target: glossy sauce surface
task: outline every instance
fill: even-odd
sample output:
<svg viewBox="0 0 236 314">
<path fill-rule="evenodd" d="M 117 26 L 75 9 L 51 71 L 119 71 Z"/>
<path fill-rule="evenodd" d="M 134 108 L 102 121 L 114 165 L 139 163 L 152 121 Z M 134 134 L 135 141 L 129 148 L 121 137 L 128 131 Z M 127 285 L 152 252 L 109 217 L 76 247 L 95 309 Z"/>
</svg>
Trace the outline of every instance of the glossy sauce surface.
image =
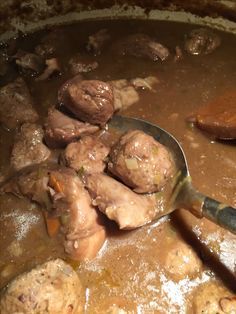
<svg viewBox="0 0 236 314">
<path fill-rule="evenodd" d="M 186 122 L 186 118 L 194 113 L 201 106 L 228 92 L 235 90 L 236 82 L 236 39 L 234 35 L 219 33 L 223 42 L 220 47 L 210 55 L 198 56 L 190 56 L 185 53 L 183 59 L 175 62 L 173 57 L 176 45 L 182 47 L 185 36 L 194 26 L 168 22 L 146 21 L 91 21 L 64 27 L 58 29 L 57 43 L 59 47 L 57 57 L 63 70 L 61 75 L 41 82 L 25 77 L 36 104 L 36 109 L 41 115 L 41 122 L 46 116 L 48 107 L 56 103 L 58 89 L 70 76 L 67 67 L 69 58 L 77 52 L 86 57 L 85 44 L 89 35 L 103 28 L 107 28 L 113 42 L 129 33 L 140 32 L 151 35 L 170 48 L 172 56 L 167 62 L 156 62 L 128 56 L 117 56 L 110 46 L 96 57 L 89 55 L 87 59 L 97 61 L 99 65 L 97 69 L 83 76 L 87 79 L 98 79 L 103 80 L 128 79 L 153 75 L 158 78 L 159 82 L 155 92 L 146 90 L 139 92 L 140 100 L 121 114 L 142 118 L 158 125 L 173 134 L 180 142 L 185 151 L 194 185 L 203 193 L 236 207 L 236 153 L 235 142 L 218 142 L 206 134 Z M 151 225 L 128 232 L 120 232 L 112 222 L 108 227 L 108 238 L 103 248 L 94 260 L 80 264 L 72 262 L 80 277 L 84 286 L 86 298 L 85 313 L 108 313 L 114 304 L 131 313 L 195 313 L 192 304 L 195 289 L 204 282 L 218 280 L 220 285 L 236 290 L 236 237 L 204 219 L 200 220 L 181 209 L 170 217 L 165 217 Z M 5 195 L 0 199 L 0 279 L 2 288 L 14 276 L 45 260 L 57 256 L 65 258 L 60 237 L 51 239 L 47 235 L 43 219 L 37 206 L 24 199 L 19 199 L 13 196 Z M 0 175 L 5 176 L 9 170 L 9 159 L 14 133 L 0 128 L 1 153 L 0 160 Z M 182 263 L 176 265 L 176 269 L 172 272 L 168 263 L 168 253 L 176 251 L 178 257 L 178 248 L 187 252 L 186 256 L 193 259 L 190 269 L 181 271 Z M 21 39 L 17 45 L 30 52 L 46 33 L 44 31 Z M 10 75 L 0 84 L 3 85 L 18 74 L 12 69 Z"/>
</svg>

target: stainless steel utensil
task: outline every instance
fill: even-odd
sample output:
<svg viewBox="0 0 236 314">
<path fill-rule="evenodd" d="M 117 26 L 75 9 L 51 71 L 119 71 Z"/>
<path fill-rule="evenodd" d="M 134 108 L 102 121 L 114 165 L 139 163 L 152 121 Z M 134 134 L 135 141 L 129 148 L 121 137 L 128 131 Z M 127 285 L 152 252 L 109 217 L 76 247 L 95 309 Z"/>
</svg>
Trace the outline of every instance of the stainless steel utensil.
<svg viewBox="0 0 236 314">
<path fill-rule="evenodd" d="M 177 140 L 169 133 L 156 125 L 140 119 L 115 115 L 109 123 L 109 127 L 111 127 L 122 133 L 130 130 L 139 129 L 152 136 L 158 141 L 167 147 L 172 153 L 176 163 L 178 174 L 176 182 L 174 186 L 170 203 L 170 206 L 156 218 L 160 218 L 162 216 L 170 213 L 179 208 L 183 208 L 190 211 L 193 214 L 198 217 L 205 217 L 210 220 L 236 234 L 236 208 L 223 204 L 213 199 L 198 192 L 193 186 L 186 159 L 184 152 Z"/>
</svg>

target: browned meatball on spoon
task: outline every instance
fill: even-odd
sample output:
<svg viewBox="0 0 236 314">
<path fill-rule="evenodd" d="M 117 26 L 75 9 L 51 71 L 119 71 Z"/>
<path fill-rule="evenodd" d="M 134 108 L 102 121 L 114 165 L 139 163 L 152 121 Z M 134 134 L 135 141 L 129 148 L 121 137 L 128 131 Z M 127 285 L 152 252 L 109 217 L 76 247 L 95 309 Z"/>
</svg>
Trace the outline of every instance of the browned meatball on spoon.
<svg viewBox="0 0 236 314">
<path fill-rule="evenodd" d="M 170 152 L 164 146 L 149 135 L 139 130 L 130 130 L 120 138 L 118 142 L 111 151 L 109 165 L 108 165 L 110 172 L 122 180 L 125 184 L 134 189 L 135 192 L 142 193 L 148 193 L 160 191 L 167 181 L 171 178 L 174 173 L 174 164 Z"/>
</svg>

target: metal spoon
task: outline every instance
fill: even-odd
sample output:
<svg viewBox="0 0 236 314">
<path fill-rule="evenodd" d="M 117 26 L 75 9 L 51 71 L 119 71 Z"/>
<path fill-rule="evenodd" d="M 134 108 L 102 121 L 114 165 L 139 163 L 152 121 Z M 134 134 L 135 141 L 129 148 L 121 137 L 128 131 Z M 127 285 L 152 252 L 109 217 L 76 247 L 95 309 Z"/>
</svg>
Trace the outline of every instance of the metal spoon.
<svg viewBox="0 0 236 314">
<path fill-rule="evenodd" d="M 171 199 L 171 206 L 166 209 L 166 212 L 160 214 L 160 217 L 174 211 L 175 209 L 182 208 L 188 210 L 197 217 L 204 217 L 236 234 L 236 208 L 223 204 L 209 197 L 202 194 L 195 189 L 192 184 L 185 155 L 178 141 L 169 133 L 156 125 L 150 123 L 141 119 L 126 117 L 115 115 L 109 123 L 109 126 L 123 133 L 129 130 L 139 129 L 152 136 L 159 142 L 169 148 L 174 157 L 179 175 L 174 186 Z"/>
</svg>

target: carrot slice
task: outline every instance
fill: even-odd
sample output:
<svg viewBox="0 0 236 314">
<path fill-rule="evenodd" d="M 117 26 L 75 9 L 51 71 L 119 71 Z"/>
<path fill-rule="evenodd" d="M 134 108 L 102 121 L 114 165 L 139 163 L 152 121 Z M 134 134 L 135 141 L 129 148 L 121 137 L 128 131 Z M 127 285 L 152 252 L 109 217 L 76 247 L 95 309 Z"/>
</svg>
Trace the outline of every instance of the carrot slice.
<svg viewBox="0 0 236 314">
<path fill-rule="evenodd" d="M 51 217 L 49 218 L 47 213 L 45 212 L 44 214 L 47 230 L 49 236 L 52 237 L 56 236 L 58 234 L 60 226 L 60 222 L 58 218 L 51 218 Z"/>
<path fill-rule="evenodd" d="M 57 179 L 53 174 L 52 172 L 50 175 L 49 182 L 49 184 L 54 186 L 54 188 L 57 192 L 61 193 L 63 192 L 63 188 L 60 183 Z"/>
</svg>

